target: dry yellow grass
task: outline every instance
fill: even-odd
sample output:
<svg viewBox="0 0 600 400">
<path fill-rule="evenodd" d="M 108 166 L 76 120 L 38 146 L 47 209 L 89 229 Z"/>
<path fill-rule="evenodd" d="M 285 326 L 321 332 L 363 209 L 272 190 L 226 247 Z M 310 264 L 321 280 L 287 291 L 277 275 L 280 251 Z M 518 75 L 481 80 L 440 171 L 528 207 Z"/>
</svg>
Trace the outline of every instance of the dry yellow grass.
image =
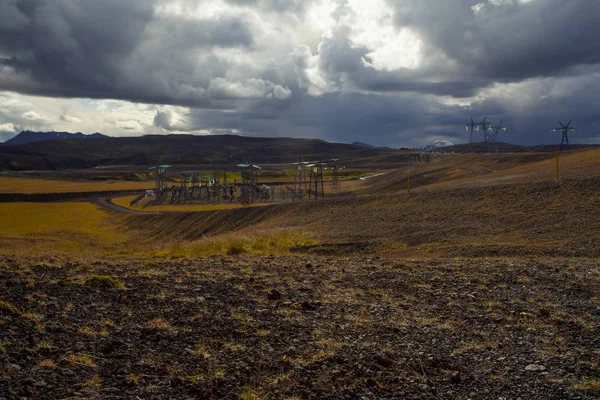
<svg viewBox="0 0 600 400">
<path fill-rule="evenodd" d="M 106 255 L 117 256 L 186 257 L 207 256 L 217 254 L 288 254 L 293 247 L 315 243 L 309 235 L 282 230 L 257 232 L 251 235 L 235 233 L 203 238 L 198 240 L 158 241 L 147 237 L 146 232 L 139 232 L 129 229 L 125 232 L 124 216 L 107 213 L 93 204 L 80 202 L 67 203 L 0 203 L 0 253 L 20 255 L 45 255 L 91 256 Z"/>
<path fill-rule="evenodd" d="M 448 156 L 437 162 L 404 166 L 383 176 L 371 179 L 366 182 L 363 194 L 399 192 L 407 191 L 407 179 L 409 171 L 411 178 L 411 190 L 418 192 L 422 190 L 440 190 L 471 187 L 477 186 L 482 187 L 501 184 L 511 184 L 544 181 L 556 179 L 556 166 L 555 153 L 492 153 L 488 154 L 465 154 L 454 156 Z M 600 176 L 600 149 L 559 151 L 560 179 L 569 179 L 596 176 Z"/>
<path fill-rule="evenodd" d="M 154 182 L 116 181 L 68 181 L 15 177 L 0 177 L 0 186 L 2 189 L 2 193 L 55 193 L 78 192 L 110 191 L 127 190 L 141 190 L 153 188 Z"/>
<path fill-rule="evenodd" d="M 267 232 L 263 231 L 252 234 L 237 232 L 199 239 L 194 241 L 175 241 L 157 245 L 150 245 L 145 249 L 145 254 L 154 256 L 171 258 L 175 257 L 188 258 L 194 258 L 213 255 L 288 255 L 295 247 L 316 244 L 311 234 L 280 230 L 273 232 Z"/>
<path fill-rule="evenodd" d="M 120 232 L 118 217 L 106 213 L 94 205 L 88 203 L 70 202 L 68 203 L 0 203 L 0 248 L 8 252 L 70 252 L 74 251 L 78 252 L 117 246 L 125 242 L 128 236 Z"/>
<path fill-rule="evenodd" d="M 426 190 L 450 188 L 457 188 L 473 186 L 485 186 L 497 184 L 533 182 L 539 181 L 556 179 L 556 159 L 553 152 L 547 159 L 541 161 L 521 164 L 508 169 L 493 171 L 483 174 L 432 185 L 426 187 Z M 600 175 L 600 149 L 592 149 L 590 150 L 580 150 L 565 152 L 559 152 L 558 156 L 559 160 L 560 179 L 570 179 Z"/>
</svg>

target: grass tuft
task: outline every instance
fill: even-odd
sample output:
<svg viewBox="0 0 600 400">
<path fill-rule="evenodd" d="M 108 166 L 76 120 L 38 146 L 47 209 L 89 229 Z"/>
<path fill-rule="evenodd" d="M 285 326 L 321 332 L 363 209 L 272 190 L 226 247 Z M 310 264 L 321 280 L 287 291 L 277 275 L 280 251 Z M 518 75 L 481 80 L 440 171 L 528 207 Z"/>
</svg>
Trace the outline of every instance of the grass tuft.
<svg viewBox="0 0 600 400">
<path fill-rule="evenodd" d="M 246 386 L 242 391 L 240 394 L 240 400 L 266 400 L 267 396 L 261 394 L 255 389 L 250 386 Z"/>
<path fill-rule="evenodd" d="M 19 316 L 23 314 L 15 307 L 15 306 L 8 302 L 4 301 L 0 301 L 0 310 L 5 311 L 11 314 L 19 315 Z"/>
<path fill-rule="evenodd" d="M 586 393 L 587 394 L 596 396 L 600 395 L 600 378 L 589 378 L 582 382 L 573 384 L 571 387 L 574 390 Z"/>
<path fill-rule="evenodd" d="M 55 369 L 57 368 L 57 364 L 52 360 L 48 359 L 44 360 L 43 360 L 38 363 L 38 366 L 42 368 Z"/>
</svg>

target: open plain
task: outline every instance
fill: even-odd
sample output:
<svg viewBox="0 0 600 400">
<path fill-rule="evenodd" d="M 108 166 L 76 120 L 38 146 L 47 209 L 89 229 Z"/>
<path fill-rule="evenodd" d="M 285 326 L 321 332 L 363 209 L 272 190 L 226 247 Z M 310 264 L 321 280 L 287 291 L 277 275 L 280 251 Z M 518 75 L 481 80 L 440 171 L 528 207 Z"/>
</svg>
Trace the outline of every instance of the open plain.
<svg viewBox="0 0 600 400">
<path fill-rule="evenodd" d="M 584 399 L 600 397 L 600 176 L 600 150 L 578 150 L 561 154 L 561 179 L 556 180 L 554 154 L 469 154 L 447 157 L 432 163 L 400 166 L 372 179 L 351 181 L 344 192 L 329 190 L 325 200 L 194 211 L 187 208 L 127 208 L 131 197 L 112 199 L 116 206 L 108 208 L 95 200 L 43 203 L 1 203 L 0 213 L 0 397 L 42 399 L 200 398 L 231 399 Z"/>
</svg>

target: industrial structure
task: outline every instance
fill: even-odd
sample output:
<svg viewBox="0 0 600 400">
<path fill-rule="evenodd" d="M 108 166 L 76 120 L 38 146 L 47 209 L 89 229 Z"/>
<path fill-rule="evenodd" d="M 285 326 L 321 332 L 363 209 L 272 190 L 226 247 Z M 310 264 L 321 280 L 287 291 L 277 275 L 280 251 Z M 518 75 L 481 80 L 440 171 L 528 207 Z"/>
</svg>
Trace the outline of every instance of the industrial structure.
<svg viewBox="0 0 600 400">
<path fill-rule="evenodd" d="M 488 152 L 497 151 L 496 144 L 496 139 L 500 131 L 506 132 L 507 128 L 502 125 L 503 121 L 501 121 L 495 128 L 490 125 L 490 129 L 486 132 L 485 137 L 486 151 Z"/>
<path fill-rule="evenodd" d="M 473 136 L 475 129 L 476 125 L 477 126 L 479 125 L 474 122 L 473 118 L 471 118 L 471 123 L 466 125 L 465 127 L 466 127 L 467 132 L 470 132 L 469 140 L 469 144 L 471 144 L 473 141 Z"/>
<path fill-rule="evenodd" d="M 238 202 L 244 205 L 250 205 L 255 203 L 284 202 L 293 202 L 305 200 L 325 199 L 325 183 L 324 170 L 331 171 L 330 183 L 332 189 L 338 189 L 341 183 L 339 170 L 345 168 L 340 164 L 338 159 L 311 161 L 300 161 L 290 164 L 285 164 L 293 167 L 294 172 L 293 181 L 288 184 L 282 182 L 278 193 L 270 186 L 258 181 L 263 167 L 254 164 L 248 159 L 243 163 L 235 165 L 239 172 L 240 180 L 236 179 L 232 183 L 226 170 L 221 173 L 181 173 L 178 178 L 169 180 L 166 174 L 171 165 L 161 164 L 162 159 L 154 166 L 149 168 L 155 181 L 155 190 L 149 190 L 135 198 L 131 203 L 132 207 L 146 196 L 153 196 L 152 201 L 145 204 L 163 204 L 168 200 L 168 204 L 200 203 L 209 204 L 229 203 Z"/>
<path fill-rule="evenodd" d="M 558 121 L 562 128 L 557 128 L 552 130 L 552 132 L 562 132 L 562 137 L 561 141 L 560 150 L 562 151 L 563 147 L 569 145 L 568 133 L 570 132 L 574 132 L 576 128 L 570 126 L 572 122 L 573 121 L 569 121 L 567 124 L 563 124 L 562 121 Z"/>
<path fill-rule="evenodd" d="M 161 202 L 166 194 L 167 190 L 167 185 L 166 172 L 168 168 L 171 168 L 171 165 L 162 164 L 162 159 L 159 159 L 156 165 L 148 169 L 153 170 L 153 174 L 155 175 L 155 190 L 154 192 L 155 200 L 157 203 Z"/>
<path fill-rule="evenodd" d="M 470 133 L 469 142 L 472 146 L 473 140 L 473 136 L 474 132 L 483 132 L 483 140 L 485 147 L 485 152 L 489 152 L 496 151 L 496 140 L 498 135 L 501 131 L 506 133 L 507 128 L 502 125 L 502 120 L 499 125 L 495 127 L 488 121 L 486 116 L 484 118 L 481 122 L 477 123 L 474 122 L 473 118 L 471 118 L 471 123 L 465 125 L 466 131 Z"/>
</svg>

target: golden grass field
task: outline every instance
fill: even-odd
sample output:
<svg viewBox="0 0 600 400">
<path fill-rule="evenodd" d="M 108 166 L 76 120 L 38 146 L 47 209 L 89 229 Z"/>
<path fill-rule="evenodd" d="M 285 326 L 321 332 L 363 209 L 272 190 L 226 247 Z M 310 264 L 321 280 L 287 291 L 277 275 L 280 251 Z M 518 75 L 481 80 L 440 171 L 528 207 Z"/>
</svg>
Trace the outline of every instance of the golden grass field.
<svg viewBox="0 0 600 400">
<path fill-rule="evenodd" d="M 108 212 L 94 204 L 82 202 L 63 203 L 0 203 L 0 255 L 43 255 L 78 257 L 134 256 L 147 257 L 195 257 L 219 254 L 235 254 L 280 255 L 287 254 L 294 246 L 315 244 L 311 235 L 299 233 L 291 230 L 264 231 L 259 234 L 233 233 L 187 241 L 171 240 L 154 240 L 145 232 L 127 228 L 125 222 L 126 217 L 120 214 Z M 176 225 L 165 229 L 177 229 Z"/>
<path fill-rule="evenodd" d="M 20 177 L 0 177 L 0 185 L 2 193 L 24 193 L 28 194 L 35 193 L 56 193 L 109 191 L 132 190 L 141 190 L 153 188 L 155 182 L 117 181 L 73 181 L 55 180 Z"/>
<path fill-rule="evenodd" d="M 91 252 L 109 249 L 116 249 L 127 240 L 128 235 L 122 232 L 119 217 L 108 214 L 91 203 L 71 202 L 67 203 L 0 203 L 0 242 L 4 251 L 17 253 L 28 252 L 40 252 L 44 253 L 63 252 Z"/>
</svg>

